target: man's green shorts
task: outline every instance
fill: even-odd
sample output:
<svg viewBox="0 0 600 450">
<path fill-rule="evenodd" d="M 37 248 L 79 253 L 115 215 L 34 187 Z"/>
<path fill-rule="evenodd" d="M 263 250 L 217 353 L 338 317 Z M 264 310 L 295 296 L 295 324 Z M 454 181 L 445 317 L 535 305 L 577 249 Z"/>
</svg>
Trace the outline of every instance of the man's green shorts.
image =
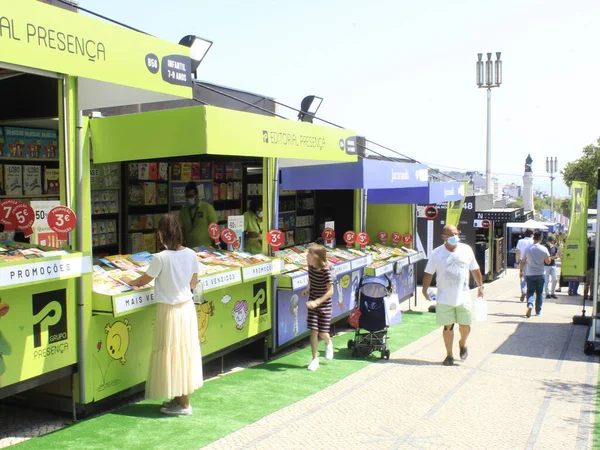
<svg viewBox="0 0 600 450">
<path fill-rule="evenodd" d="M 472 321 L 472 309 L 470 301 L 469 303 L 457 306 L 453 306 L 439 303 L 436 306 L 436 323 L 441 326 L 454 324 L 457 323 L 460 325 L 471 325 Z"/>
</svg>

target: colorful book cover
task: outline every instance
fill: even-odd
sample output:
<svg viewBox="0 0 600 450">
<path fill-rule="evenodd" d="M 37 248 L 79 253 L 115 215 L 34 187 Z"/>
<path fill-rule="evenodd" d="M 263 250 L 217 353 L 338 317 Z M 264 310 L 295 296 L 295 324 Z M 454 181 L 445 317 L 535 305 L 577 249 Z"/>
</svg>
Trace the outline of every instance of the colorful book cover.
<svg viewBox="0 0 600 450">
<path fill-rule="evenodd" d="M 142 186 L 136 185 L 132 185 L 128 187 L 128 203 L 131 205 L 142 205 L 144 202 L 144 192 Z"/>
<path fill-rule="evenodd" d="M 145 221 L 143 229 L 148 230 L 154 229 L 155 228 L 154 215 L 150 215 L 152 214 L 143 216 Z"/>
<path fill-rule="evenodd" d="M 6 193 L 4 185 L 4 165 L 2 164 L 0 164 L 0 195 L 6 195 Z"/>
<path fill-rule="evenodd" d="M 210 180 L 212 177 L 212 163 L 208 162 L 205 162 L 201 163 L 201 179 L 204 180 Z"/>
<path fill-rule="evenodd" d="M 233 179 L 237 180 L 241 180 L 242 178 L 242 164 L 240 163 L 233 163 Z"/>
<path fill-rule="evenodd" d="M 191 162 L 191 179 L 197 181 L 201 179 L 201 164 L 197 162 L 193 162 L 192 164 Z"/>
<path fill-rule="evenodd" d="M 225 179 L 229 180 L 232 179 L 233 179 L 233 164 L 230 163 L 225 165 Z"/>
<path fill-rule="evenodd" d="M 20 165 L 10 165 L 6 164 L 4 168 L 5 184 L 6 195 L 23 195 L 23 167 Z"/>
<path fill-rule="evenodd" d="M 167 181 L 168 179 L 168 163 L 164 162 L 160 162 L 159 164 L 158 162 L 158 180 L 162 180 Z"/>
<path fill-rule="evenodd" d="M 138 179 L 141 180 L 150 180 L 150 163 L 144 162 L 140 163 L 138 163 Z"/>
<path fill-rule="evenodd" d="M 128 166 L 128 178 L 137 180 L 139 175 L 139 172 L 138 163 L 129 163 Z"/>
<path fill-rule="evenodd" d="M 167 205 L 168 203 L 169 186 L 165 183 L 159 183 L 157 187 L 157 203 L 160 205 Z"/>
<path fill-rule="evenodd" d="M 10 127 L 6 127 L 4 130 L 4 137 L 5 141 L 4 152 L 4 156 L 9 157 L 17 158 L 21 158 L 25 157 L 25 129 L 19 128 Z"/>
<path fill-rule="evenodd" d="M 24 157 L 29 158 L 33 158 L 37 159 L 41 157 L 42 149 L 42 137 L 41 130 L 30 129 L 26 129 L 25 134 L 25 138 L 24 142 L 25 146 Z"/>
<path fill-rule="evenodd" d="M 220 200 L 220 187 L 219 183 L 214 183 L 213 186 L 213 200 Z"/>
<path fill-rule="evenodd" d="M 225 168 L 223 164 L 220 164 L 216 163 L 214 164 L 213 165 L 213 176 L 214 180 L 221 180 L 225 179 Z"/>
<path fill-rule="evenodd" d="M 132 216 L 128 216 L 128 226 L 129 230 L 141 230 L 141 227 L 140 216 L 136 215 L 130 215 Z"/>
<path fill-rule="evenodd" d="M 149 180 L 158 180 L 158 163 L 156 162 L 150 162 L 149 165 Z"/>
<path fill-rule="evenodd" d="M 144 241 L 142 233 L 131 233 L 129 237 L 129 247 L 132 253 L 135 253 L 143 251 L 143 245 Z"/>
<path fill-rule="evenodd" d="M 152 182 L 143 182 L 144 202 L 145 205 L 157 205 L 157 190 L 156 183 Z"/>
<path fill-rule="evenodd" d="M 179 163 L 173 163 L 171 167 L 171 179 L 175 181 L 179 181 L 182 179 L 181 176 L 181 164 Z"/>
<path fill-rule="evenodd" d="M 144 233 L 143 236 L 143 249 L 151 253 L 156 253 L 157 249 L 156 244 L 156 235 L 153 233 Z"/>
<path fill-rule="evenodd" d="M 42 167 L 35 165 L 24 165 L 23 168 L 23 185 L 24 195 L 42 195 Z"/>
<path fill-rule="evenodd" d="M 47 159 L 58 159 L 58 134 L 56 130 L 40 130 L 41 138 L 41 157 Z"/>
<path fill-rule="evenodd" d="M 187 163 L 181 163 L 181 180 L 184 181 L 189 181 L 191 180 L 192 172 L 192 163 L 185 162 Z"/>
</svg>

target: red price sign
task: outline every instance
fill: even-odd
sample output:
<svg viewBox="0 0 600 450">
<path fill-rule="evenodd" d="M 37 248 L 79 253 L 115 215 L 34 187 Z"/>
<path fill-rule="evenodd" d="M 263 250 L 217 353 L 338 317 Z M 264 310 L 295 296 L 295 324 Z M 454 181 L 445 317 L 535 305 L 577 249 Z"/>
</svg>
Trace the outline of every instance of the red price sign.
<svg viewBox="0 0 600 450">
<path fill-rule="evenodd" d="M 335 237 L 335 230 L 331 228 L 325 228 L 322 233 L 322 238 L 327 241 L 330 241 L 334 239 Z"/>
<path fill-rule="evenodd" d="M 346 233 L 345 231 L 343 238 L 348 247 L 351 247 L 356 241 L 356 233 L 352 231 L 347 231 Z"/>
<path fill-rule="evenodd" d="M 412 244 L 413 238 L 412 234 L 408 233 L 407 233 L 402 236 L 403 241 L 406 246 L 410 246 Z"/>
<path fill-rule="evenodd" d="M 14 211 L 16 207 L 22 204 L 19 200 L 7 199 L 0 202 L 0 224 L 4 225 L 4 231 L 13 231 L 16 225 L 14 219 Z"/>
<path fill-rule="evenodd" d="M 216 245 L 217 244 L 218 244 L 220 240 L 221 232 L 219 225 L 216 223 L 211 223 L 208 228 L 208 231 L 210 238 L 214 240 Z"/>
<path fill-rule="evenodd" d="M 268 233 L 268 244 L 272 247 L 273 251 L 278 251 L 280 247 L 284 244 L 284 233 L 277 229 L 273 229 L 275 230 L 270 230 Z"/>
<path fill-rule="evenodd" d="M 388 239 L 388 233 L 384 231 L 380 231 L 378 234 L 379 239 L 382 244 L 383 244 L 387 243 Z"/>
<path fill-rule="evenodd" d="M 396 232 L 393 232 L 392 235 L 392 242 L 395 246 L 396 245 L 403 239 L 403 237 L 400 233 Z"/>
<path fill-rule="evenodd" d="M 369 243 L 370 239 L 369 235 L 366 233 L 359 233 L 357 237 L 358 242 L 363 249 L 368 243 Z"/>
<path fill-rule="evenodd" d="M 31 236 L 33 233 L 32 227 L 35 221 L 35 214 L 31 206 L 27 204 L 21 203 L 14 208 L 12 218 L 14 226 L 19 230 L 24 232 L 24 236 L 27 237 Z"/>
<path fill-rule="evenodd" d="M 227 245 L 234 244 L 237 240 L 237 236 L 234 231 L 228 228 L 225 228 L 221 233 L 221 238 L 225 244 L 229 244 Z"/>
<path fill-rule="evenodd" d="M 67 240 L 68 234 L 75 229 L 77 219 L 75 213 L 70 208 L 63 206 L 58 206 L 51 209 L 48 214 L 48 224 L 51 229 L 57 233 L 58 239 L 62 241 Z"/>
<path fill-rule="evenodd" d="M 491 225 L 491 221 L 488 219 L 483 219 L 481 222 L 481 224 L 482 228 L 487 229 L 489 229 Z"/>
</svg>

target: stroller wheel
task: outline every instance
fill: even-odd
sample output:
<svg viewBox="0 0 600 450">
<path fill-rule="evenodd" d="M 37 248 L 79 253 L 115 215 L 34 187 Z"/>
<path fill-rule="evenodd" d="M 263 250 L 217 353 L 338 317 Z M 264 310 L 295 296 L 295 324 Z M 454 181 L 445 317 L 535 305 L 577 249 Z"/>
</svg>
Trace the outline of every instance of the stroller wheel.
<svg viewBox="0 0 600 450">
<path fill-rule="evenodd" d="M 349 340 L 347 344 L 347 348 L 349 349 L 353 349 L 355 344 L 356 343 L 352 340 Z"/>
<path fill-rule="evenodd" d="M 356 347 L 352 347 L 351 351 L 351 355 L 352 357 L 356 357 L 358 353 L 357 349 Z"/>
<path fill-rule="evenodd" d="M 388 360 L 390 359 L 390 354 L 391 354 L 389 349 L 386 349 L 385 352 L 385 359 Z"/>
</svg>

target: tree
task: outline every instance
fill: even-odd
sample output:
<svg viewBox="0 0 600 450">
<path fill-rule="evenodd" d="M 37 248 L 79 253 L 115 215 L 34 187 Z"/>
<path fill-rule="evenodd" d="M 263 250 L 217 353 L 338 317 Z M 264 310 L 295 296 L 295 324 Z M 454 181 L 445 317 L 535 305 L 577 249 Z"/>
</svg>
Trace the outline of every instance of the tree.
<svg viewBox="0 0 600 450">
<path fill-rule="evenodd" d="M 597 178 L 597 171 L 600 166 L 600 138 L 596 143 L 584 147 L 582 156 L 578 159 L 568 163 L 561 172 L 566 185 L 570 188 L 574 181 L 586 182 L 588 186 L 588 204 L 590 208 L 596 208 Z"/>
</svg>

